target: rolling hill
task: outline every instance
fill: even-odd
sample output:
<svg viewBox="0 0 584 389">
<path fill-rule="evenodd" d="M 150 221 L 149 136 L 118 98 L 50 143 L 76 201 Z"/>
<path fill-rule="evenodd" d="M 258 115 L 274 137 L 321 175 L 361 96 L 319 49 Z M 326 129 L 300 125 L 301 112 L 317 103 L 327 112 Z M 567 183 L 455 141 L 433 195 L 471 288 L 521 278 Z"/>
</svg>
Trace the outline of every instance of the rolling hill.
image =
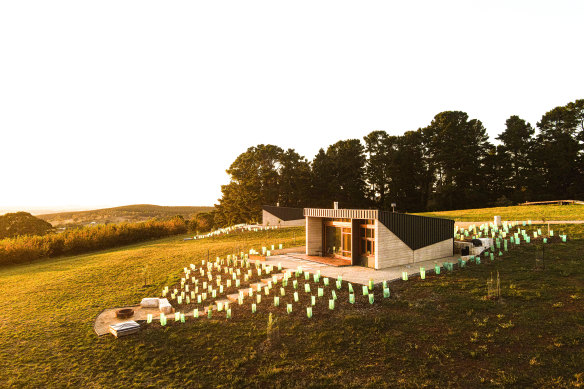
<svg viewBox="0 0 584 389">
<path fill-rule="evenodd" d="M 190 317 L 185 324 L 171 320 L 165 329 L 154 323 L 134 335 L 119 339 L 108 336 L 97 338 L 92 327 L 95 317 L 104 308 L 134 304 L 146 296 L 158 296 L 164 286 L 179 282 L 182 268 L 192 263 L 200 266 L 202 260 L 272 243 L 293 244 L 296 235 L 301 242 L 303 227 L 224 236 L 213 240 L 187 241 L 174 237 L 98 252 L 0 268 L 0 290 L 4 304 L 0 329 L 0 377 L 3 387 L 265 387 L 536 387 L 557 388 L 580 387 L 584 373 L 582 294 L 584 234 L 583 225 L 566 225 L 561 228 L 571 239 L 547 247 L 545 271 L 534 270 L 534 245 L 521 245 L 500 259 L 435 276 L 390 284 L 391 297 L 349 310 L 336 310 L 307 319 L 303 312 L 277 313 L 271 328 L 266 310 L 270 302 L 263 301 L 255 316 L 241 315 L 226 319 L 224 314 L 215 314 L 212 319 Z M 486 283 L 494 275 L 501 274 L 501 301 L 488 299 Z M 328 304 L 327 298 L 317 304 Z"/>
<path fill-rule="evenodd" d="M 453 219 L 456 221 L 468 221 L 472 222 L 493 221 L 493 216 L 501 216 L 503 220 L 537 220 L 560 221 L 584 220 L 584 205 L 538 205 L 516 206 L 485 208 L 432 212 L 415 213 L 418 215 Z"/>
<path fill-rule="evenodd" d="M 102 223 L 139 222 L 154 218 L 169 218 L 178 215 L 182 215 L 185 219 L 189 219 L 199 213 L 211 211 L 214 208 L 210 206 L 162 206 L 146 204 L 124 206 L 84 211 L 63 212 L 47 214 L 37 215 L 37 217 L 51 223 L 54 227 L 61 226 L 86 225 L 93 222 Z"/>
</svg>

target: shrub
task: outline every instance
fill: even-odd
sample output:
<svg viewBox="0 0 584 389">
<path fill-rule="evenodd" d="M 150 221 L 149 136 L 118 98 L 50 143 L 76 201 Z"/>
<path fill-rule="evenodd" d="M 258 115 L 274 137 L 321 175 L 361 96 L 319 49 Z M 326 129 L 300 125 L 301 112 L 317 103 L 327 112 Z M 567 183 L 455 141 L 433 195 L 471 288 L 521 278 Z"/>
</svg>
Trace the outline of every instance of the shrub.
<svg viewBox="0 0 584 389">
<path fill-rule="evenodd" d="M 54 257 L 62 255 L 70 255 L 111 248 L 132 243 L 184 233 L 187 231 L 187 223 L 181 218 L 175 218 L 165 221 L 152 220 L 138 223 L 125 223 L 84 227 L 66 231 L 61 233 L 54 233 L 41 236 L 30 236 L 24 235 L 0 240 L 0 265 L 28 262 L 45 257 Z"/>
</svg>

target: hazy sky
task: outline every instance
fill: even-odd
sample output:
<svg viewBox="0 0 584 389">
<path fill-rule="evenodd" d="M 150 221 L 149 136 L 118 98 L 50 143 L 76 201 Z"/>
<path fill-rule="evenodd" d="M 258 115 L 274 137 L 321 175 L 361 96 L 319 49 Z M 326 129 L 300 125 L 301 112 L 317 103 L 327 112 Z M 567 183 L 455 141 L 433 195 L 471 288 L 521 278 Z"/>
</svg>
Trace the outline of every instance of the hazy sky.
<svg viewBox="0 0 584 389">
<path fill-rule="evenodd" d="M 1 166 L 0 207 L 90 207 L 145 203 L 164 205 L 212 205 L 220 195 L 220 185 L 229 182 L 225 170 L 240 152 L 262 142 L 295 149 L 311 160 L 317 150 L 341 139 L 361 138 L 372 130 L 385 130 L 395 135 L 427 125 L 436 113 L 446 110 L 462 110 L 483 122 L 492 139 L 503 130 L 505 119 L 514 113 L 535 124 L 546 111 L 584 96 L 582 25 L 584 1 L 352 1 L 147 1 L 0 1 L 0 160 Z"/>
</svg>

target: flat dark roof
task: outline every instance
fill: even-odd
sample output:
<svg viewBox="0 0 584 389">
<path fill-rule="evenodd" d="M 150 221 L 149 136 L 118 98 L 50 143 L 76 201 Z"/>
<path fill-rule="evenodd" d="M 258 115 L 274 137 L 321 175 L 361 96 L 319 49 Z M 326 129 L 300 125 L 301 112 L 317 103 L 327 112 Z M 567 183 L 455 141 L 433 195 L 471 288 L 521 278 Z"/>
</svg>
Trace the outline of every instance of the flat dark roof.
<svg viewBox="0 0 584 389">
<path fill-rule="evenodd" d="M 303 208 L 284 207 L 264 205 L 262 209 L 280 219 L 284 221 L 298 220 L 304 218 L 303 212 Z"/>
</svg>

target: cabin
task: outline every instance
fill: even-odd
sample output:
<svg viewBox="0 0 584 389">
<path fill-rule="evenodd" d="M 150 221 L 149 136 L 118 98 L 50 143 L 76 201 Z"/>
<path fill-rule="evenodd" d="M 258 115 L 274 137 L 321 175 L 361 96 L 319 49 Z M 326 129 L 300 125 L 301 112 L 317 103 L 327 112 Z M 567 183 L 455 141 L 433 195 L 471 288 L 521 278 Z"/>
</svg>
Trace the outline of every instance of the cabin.
<svg viewBox="0 0 584 389">
<path fill-rule="evenodd" d="M 348 265 L 355 265 L 378 269 L 409 264 L 453 256 L 454 242 L 454 220 L 420 216 L 381 210 L 353 209 L 337 209 L 303 208 L 306 230 L 306 256 L 332 257 L 346 261 Z"/>
</svg>

